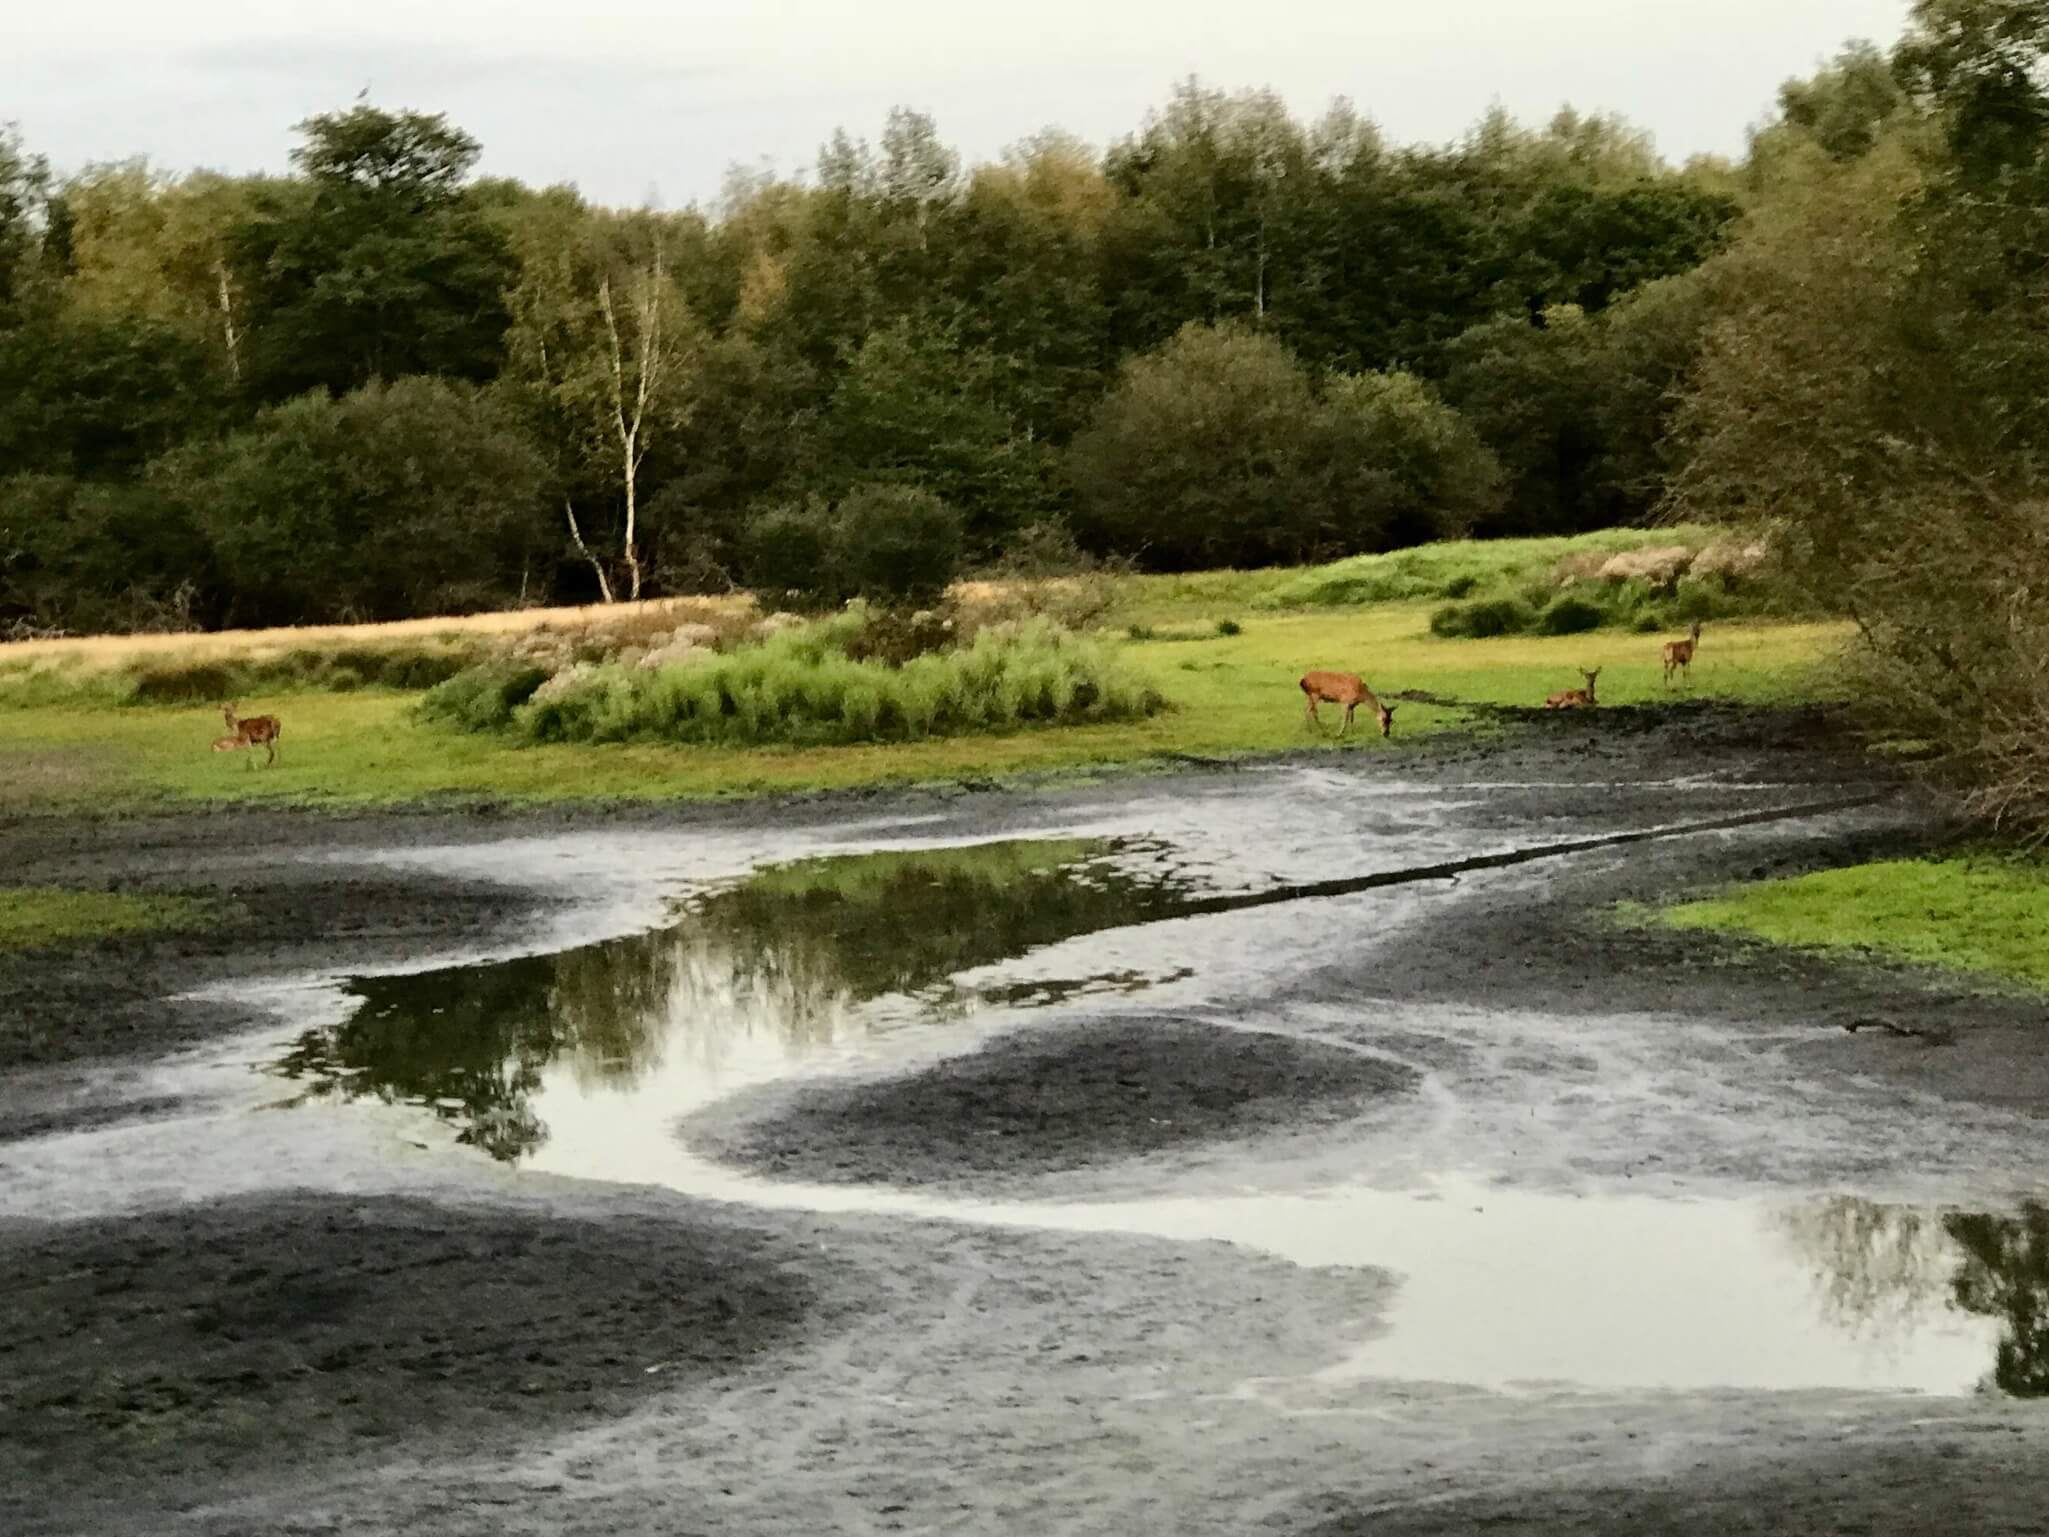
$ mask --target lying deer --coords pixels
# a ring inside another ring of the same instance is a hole
[[[1696,651],[1702,628],[1701,622],[1697,621],[1692,625],[1688,640],[1669,641],[1663,645],[1663,660],[1666,686],[1670,686],[1673,674],[1677,670],[1690,679],[1690,665]]]
[[[281,724],[277,717],[267,715],[244,718],[237,718],[235,702],[231,701],[222,706],[225,723],[234,736],[215,741],[214,751],[233,750],[234,744],[250,747],[265,745],[268,752],[266,766],[276,761],[281,730]]]
[[[1370,707],[1378,719],[1383,737],[1390,736],[1394,707],[1382,705],[1360,677],[1352,674],[1327,671],[1312,671],[1301,677],[1299,686],[1307,698],[1307,721],[1320,730],[1319,701],[1344,706],[1344,719],[1337,735],[1341,738],[1351,728],[1355,711],[1362,703]]]
[[[1598,702],[1596,696],[1596,680],[1601,667],[1590,671],[1580,669],[1586,684],[1585,688],[1567,690],[1551,694],[1547,699],[1545,707],[1551,709],[1596,707]]]

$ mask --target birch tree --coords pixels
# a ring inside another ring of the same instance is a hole
[[[612,215],[589,210],[569,196],[557,193],[520,212],[514,238],[522,273],[510,299],[512,366],[551,424],[550,438],[565,445],[563,513],[572,545],[593,570],[603,602],[639,599],[644,586],[644,468],[651,450],[686,421],[697,344],[695,329],[668,265],[666,221],[652,214]]]

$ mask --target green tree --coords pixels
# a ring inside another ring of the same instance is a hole
[[[92,313],[64,305],[36,305],[13,327],[0,327],[0,464],[15,472],[78,473],[92,478],[129,474],[185,436],[218,428],[225,414],[224,381],[203,343],[162,321]]]
[[[179,507],[148,483],[93,481],[62,474],[19,474],[0,480],[0,622],[23,621],[40,628],[58,628],[78,633],[188,627],[219,617],[206,603],[212,582],[206,543]]]
[[[49,190],[49,173],[46,161],[26,150],[14,125],[0,122],[0,320],[18,299],[40,256]]]
[[[231,620],[245,625],[393,619],[493,605],[508,598],[536,544],[547,479],[546,467],[513,418],[492,395],[462,384],[417,377],[369,385],[336,399],[316,391],[264,412],[247,428],[218,441],[188,445],[155,464],[151,477],[207,538]]]
[[[503,298],[513,271],[504,239],[464,184],[479,154],[478,142],[437,115],[387,112],[363,105],[342,113],[317,115],[298,125],[305,142],[292,153],[300,178],[253,187],[250,208],[229,233],[232,267],[247,297],[250,318],[247,378],[259,398],[275,400],[317,387],[342,392],[374,379],[424,373],[482,383],[497,373],[507,321]]]
[[[1498,470],[1472,430],[1421,381],[1403,373],[1334,380],[1320,396],[1306,370],[1274,339],[1241,326],[1189,326],[1159,352],[1130,361],[1067,456],[1079,532],[1097,548],[1131,555],[1157,568],[1175,569],[1297,561],[1383,547],[1391,540],[1435,536],[1487,516],[1497,501]]]
[[[1542,312],[1536,325],[1516,315],[1485,322],[1464,333],[1446,349],[1445,393],[1498,458],[1507,476],[1508,500],[1495,529],[1512,534],[1558,534],[1599,527],[1613,521],[1614,508],[1604,498],[1598,472],[1605,446],[1594,405],[1603,379],[1598,325],[1576,306],[1557,306]]]
[[[667,263],[670,222],[656,215],[615,215],[591,211],[568,194],[533,209],[515,230],[521,275],[512,296],[511,370],[549,440],[559,445],[564,514],[573,543],[592,568],[604,602],[620,595],[611,573],[614,560],[624,573],[624,597],[638,600],[644,585],[643,533],[644,467],[659,441],[676,433],[691,409],[694,362],[700,339]]]
[[[965,513],[975,539],[987,545],[1039,513],[1046,499],[1044,454],[1014,432],[1000,404],[999,364],[987,354],[958,347],[950,338],[901,323],[871,332],[846,365],[818,426],[818,459],[807,478],[810,485],[835,496],[863,481],[893,481],[921,487]]]
[[[1320,441],[1312,450],[1308,467],[1326,480],[1318,499],[1330,518],[1317,537],[1321,545],[1362,547],[1369,534],[1373,546],[1392,548],[1465,535],[1488,525],[1502,505],[1501,467],[1469,423],[1423,380],[1405,372],[1335,377],[1327,386],[1317,419]]]

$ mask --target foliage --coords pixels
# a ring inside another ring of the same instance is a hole
[[[1470,429],[1421,381],[1402,372],[1335,379],[1319,396],[1308,374],[1277,340],[1242,327],[1190,327],[1156,353],[1130,362],[1068,454],[1080,528],[1099,547],[1133,552],[1154,568],[1179,569],[1292,561],[1457,532],[1493,511],[1499,471]]]
[[[151,478],[205,536],[226,593],[224,613],[239,624],[302,623],[309,620],[394,618],[483,606],[533,541],[545,478],[544,465],[496,400],[474,389],[424,377],[367,386],[337,400],[315,393],[264,412],[247,428],[216,443],[193,444],[158,463]]]
[[[961,518],[930,491],[902,484],[873,483],[857,486],[834,506],[816,498],[763,511],[750,524],[743,548],[743,569],[751,586],[781,601],[812,609],[830,608],[856,597],[887,604],[931,605],[939,601],[960,569],[963,541]]]
[[[481,150],[476,141],[438,116],[357,106],[344,113],[316,115],[298,125],[304,142],[292,153],[299,179],[258,185],[228,235],[229,261],[247,297],[251,341],[246,376],[258,398],[277,402],[317,387],[339,392],[414,373],[477,382],[491,379],[500,364],[511,261],[505,242],[464,184]]]
[[[537,742],[610,742],[636,740],[735,745],[850,743],[905,740],[1034,726],[1138,719],[1162,708],[1161,696],[1138,681],[1097,644],[1044,625],[984,629],[966,647],[918,656],[898,667],[850,658],[847,645],[864,624],[862,616],[843,616],[705,660],[651,670],[602,667],[512,711],[509,725],[520,737]],[[477,731],[493,724],[508,676],[495,670],[485,677],[462,674],[428,696],[427,714]]]
[[[475,665],[458,672],[428,690],[418,705],[422,718],[472,731],[499,730],[511,725],[515,711],[527,703],[550,674],[542,667],[511,662],[494,662]]]

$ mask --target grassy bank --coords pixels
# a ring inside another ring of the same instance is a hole
[[[444,795],[507,799],[678,798],[1078,771],[1180,756],[1220,757],[1310,746],[1295,679],[1312,666],[1359,671],[1384,695],[1414,689],[1476,702],[1538,705],[1549,691],[1579,684],[1577,668],[1601,666],[1600,698],[1615,705],[1665,697],[1656,637],[1615,633],[1450,641],[1430,634],[1428,602],[1280,613],[1242,607],[1243,589],[1219,578],[1225,597],[1190,581],[1171,603],[1156,588],[1141,594],[1157,626],[1152,639],[1109,638],[1111,649],[1170,704],[1148,719],[878,745],[760,748],[634,744],[524,746],[494,735],[450,731],[416,719],[417,693],[377,688],[268,694],[242,700],[244,713],[275,712],[284,722],[280,761],[273,769],[250,768],[250,754],[210,754],[221,717],[206,706],[47,704],[0,709],[0,814],[43,809],[106,810],[169,802],[258,800],[368,806]],[[1714,629],[1702,645],[1692,693],[1765,704],[1810,697],[1829,686],[1825,661],[1846,639],[1840,625],[1765,624]],[[1413,703],[1400,709],[1394,746],[1464,720],[1462,712]],[[1358,732],[1344,750],[1379,750],[1388,744]],[[1237,635],[1219,634],[1223,617],[1241,624]]]
[[[2049,990],[2049,861],[1987,855],[1982,857],[1881,862],[1737,887],[1715,898],[1682,904],[1649,915],[1649,920],[1672,928],[1734,935],[1825,952],[1868,955],[1992,977]]]
[[[31,887],[0,888],[0,950],[40,949],[80,941],[142,932],[188,930],[206,926],[212,919],[212,907],[200,899],[169,896],[145,896]]]

